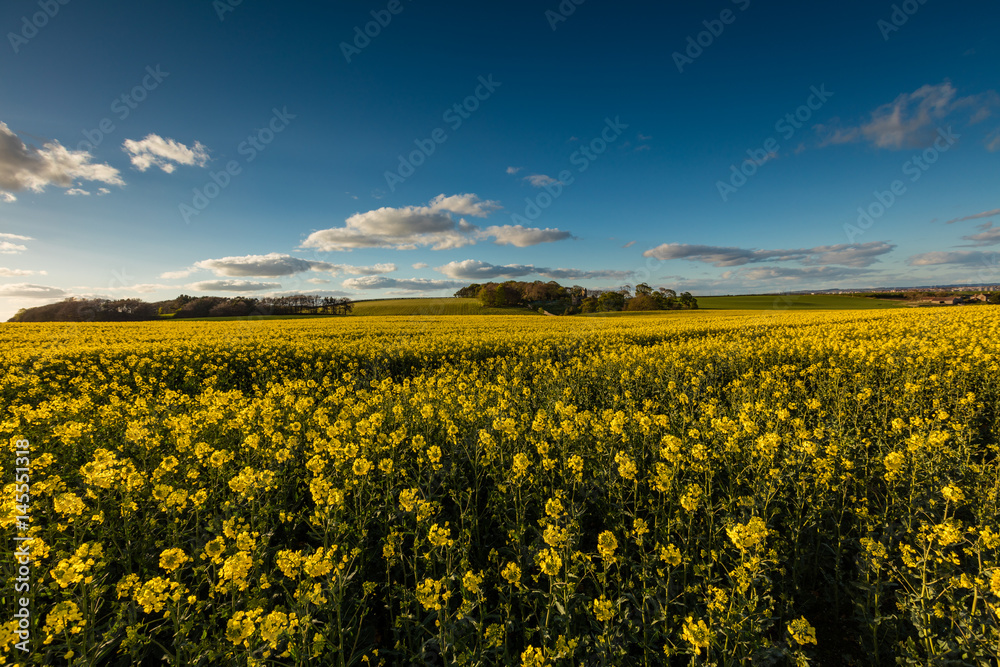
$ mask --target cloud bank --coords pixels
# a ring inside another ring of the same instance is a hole
[[[95,164],[89,151],[69,150],[56,141],[47,142],[40,148],[28,146],[4,124],[0,121],[0,200],[9,203],[16,201],[15,192],[26,190],[41,192],[49,185],[69,189],[73,187],[76,181],[91,181],[120,186],[125,185],[118,170],[107,164]]]
[[[347,251],[363,248],[386,248],[404,250],[428,247],[434,250],[453,249],[475,244],[477,240],[493,238],[497,244],[521,247],[570,238],[571,234],[555,229],[539,229],[525,228],[518,225],[492,226],[482,230],[462,217],[457,220],[452,215],[484,218],[501,207],[498,202],[480,199],[475,193],[447,196],[441,193],[425,206],[385,207],[354,215],[346,219],[344,226],[316,231],[309,235],[299,247],[328,251]]]

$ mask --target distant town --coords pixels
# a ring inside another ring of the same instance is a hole
[[[788,291],[772,293],[778,296],[825,295],[857,296],[904,301],[913,306],[932,305],[956,305],[985,303],[996,304],[1000,303],[1000,284],[982,284],[978,285],[960,284],[900,287],[882,287],[863,289],[840,289]]]

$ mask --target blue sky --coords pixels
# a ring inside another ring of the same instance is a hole
[[[995,2],[777,3],[729,0],[679,7],[593,0],[467,3],[402,0],[322,6],[203,0],[162,4],[65,0],[10,0],[0,10],[0,316],[66,296],[170,298],[180,293],[233,295],[307,292],[363,298],[450,294],[469,281],[543,279],[601,288],[641,282],[704,294],[938,283],[1000,283],[1000,188],[1000,67],[995,32],[1000,10]]]

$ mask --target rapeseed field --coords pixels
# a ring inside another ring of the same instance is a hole
[[[1000,460],[1000,309],[984,307],[928,311],[711,314],[697,312],[638,318],[414,317],[266,321],[8,325],[0,328],[0,435],[6,456],[1,521],[6,545],[27,545],[30,558],[5,547],[2,592],[5,610],[30,595],[29,652],[18,620],[0,619],[0,649],[5,664],[342,665],[416,664],[617,665],[996,664],[1000,647]]]

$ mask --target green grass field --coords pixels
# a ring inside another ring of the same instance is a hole
[[[832,295],[803,295],[787,296],[749,295],[751,296],[698,297],[700,311],[828,310],[879,309],[906,307],[903,303],[859,297]],[[477,299],[447,297],[443,298],[423,298],[368,300],[355,302],[352,316],[421,316],[444,315],[513,315],[542,316],[535,311],[525,308],[500,309],[483,307]],[[207,321],[256,319],[304,319],[333,316],[297,315],[280,316],[215,318],[195,318],[182,321]],[[654,312],[598,313],[590,315],[601,317],[619,317],[676,315],[680,312],[699,312],[695,311],[652,311]]]
[[[747,296],[697,297],[700,309],[715,310],[839,310],[862,309],[880,309],[906,307],[904,303],[894,301],[860,297],[833,295],[791,295],[785,296],[763,295],[745,295]]]
[[[898,302],[849,296],[829,295],[799,295],[785,296],[763,295],[748,296],[698,297],[699,309],[712,311],[723,310],[757,311],[766,310],[836,310],[897,308],[906,306]],[[364,301],[355,303],[353,315],[358,316],[381,316],[400,315],[404,316],[439,315],[538,315],[533,311],[523,308],[504,309],[484,308],[476,298],[413,298]],[[601,316],[619,316],[664,315],[663,310],[649,313],[608,313],[594,314]]]
[[[378,300],[355,302],[353,316],[419,316],[442,315],[529,315],[540,316],[538,313],[524,308],[499,309],[493,308],[484,308],[478,300],[473,298],[455,298],[422,298],[387,300]]]

